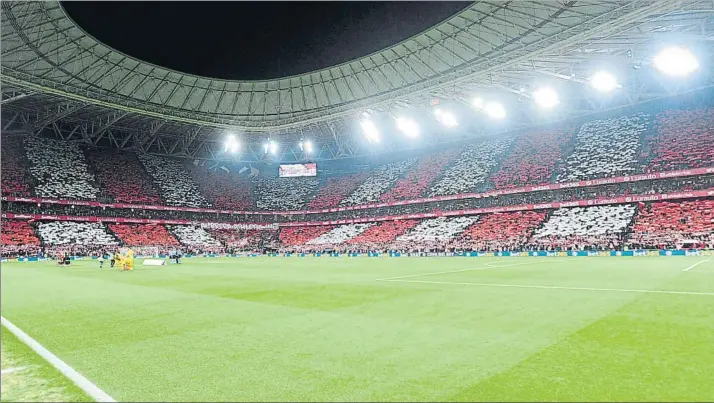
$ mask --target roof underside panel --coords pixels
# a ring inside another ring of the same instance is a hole
[[[57,1],[2,1],[2,78],[6,82],[44,92],[171,120],[176,117],[201,125],[233,126],[247,130],[266,131],[298,127],[358,114],[363,108],[380,107],[401,100],[412,100],[459,86],[471,88],[503,86],[544,74],[561,74],[581,70],[594,57],[617,57],[633,47],[643,49],[653,43],[652,33],[688,32],[710,38],[711,17],[714,6],[710,0],[646,0],[592,1],[489,0],[475,2],[458,14],[422,33],[386,49],[341,65],[297,76],[265,81],[227,81],[187,75],[139,61],[99,43],[74,24]]]

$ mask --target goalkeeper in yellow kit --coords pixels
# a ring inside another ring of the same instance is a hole
[[[125,270],[132,271],[134,270],[134,252],[131,248],[127,248],[125,256],[123,260]]]

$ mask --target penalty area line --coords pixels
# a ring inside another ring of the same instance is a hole
[[[54,354],[48,350],[38,342],[8,320],[4,317],[0,317],[0,323],[4,326],[20,340],[48,362],[61,373],[75,384],[97,402],[116,402],[116,400],[109,395]]]
[[[627,289],[600,288],[578,287],[554,286],[527,285],[513,284],[481,283],[456,282],[436,281],[414,280],[379,280],[379,281],[408,283],[429,284],[461,285],[485,287],[523,288],[538,289],[570,290],[585,291],[625,292],[632,293],[651,293],[664,294],[687,295],[691,295],[714,296],[714,292],[675,291],[657,290]]]
[[[695,267],[699,265],[708,261],[710,260],[708,259],[704,259],[706,260],[703,260],[691,265],[688,267],[682,270],[683,272],[687,272],[691,270]]]

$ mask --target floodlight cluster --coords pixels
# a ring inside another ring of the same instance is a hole
[[[662,49],[652,60],[652,66],[660,72],[669,76],[681,78],[691,74],[699,68],[699,63],[693,53],[689,49],[674,46]],[[518,92],[520,101],[526,98],[532,99],[536,105],[543,109],[555,109],[561,102],[559,95],[555,88],[545,85],[530,91],[522,86]],[[603,93],[610,93],[622,87],[617,77],[613,72],[606,70],[598,70],[585,80],[577,81],[589,85],[593,90]],[[471,100],[471,106],[491,119],[496,120],[504,120],[507,116],[506,108],[501,102],[477,96]],[[381,133],[372,111],[362,113],[359,122],[362,134],[369,143],[379,144],[381,140]],[[406,137],[414,139],[420,137],[421,129],[418,120],[407,115],[393,116],[395,128]],[[455,112],[442,105],[434,105],[433,114],[436,121],[446,128],[451,129],[459,126],[459,121]],[[240,145],[234,134],[229,134],[225,143],[225,152],[235,153],[240,149]],[[269,139],[263,146],[264,153],[277,154],[278,144],[273,140]],[[301,139],[298,144],[300,149],[305,155],[311,154],[313,150],[312,142]]]

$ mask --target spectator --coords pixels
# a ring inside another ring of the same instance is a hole
[[[513,139],[509,137],[496,140],[490,140],[475,144],[468,144],[457,160],[443,175],[441,179],[431,188],[429,195],[434,196],[449,195],[472,192],[484,184],[491,172],[496,166],[500,158],[509,147]]]
[[[593,120],[582,125],[576,136],[576,142],[574,152],[567,157],[558,177],[558,182],[565,182],[628,175],[638,171],[638,154],[641,142],[641,138],[650,128],[650,115],[639,113],[634,115],[602,120]]]
[[[309,200],[313,198],[319,182],[316,178],[309,177],[293,178],[259,177],[254,179],[256,199],[256,206],[258,210],[271,211],[300,210]]]
[[[197,186],[190,178],[190,177],[179,162],[169,158],[140,154],[139,159],[143,164],[147,171],[159,188],[162,196],[166,203],[171,206],[198,207],[210,207],[208,201],[201,195]]]
[[[32,164],[29,171],[36,180],[35,193],[41,197],[69,199],[95,200],[99,192],[93,176],[89,171],[82,152],[75,143],[46,139],[39,139],[33,136],[26,136],[24,140],[27,158]]]
[[[348,206],[365,204],[378,201],[381,195],[388,190],[405,171],[410,166],[417,160],[414,157],[409,159],[395,162],[377,167],[361,185],[345,199],[339,204],[342,206]]]
[[[651,139],[650,145],[653,156],[647,167],[647,172],[659,172],[713,166],[714,162],[714,108],[703,108],[691,110],[668,110],[657,115],[656,120],[658,135]]]

